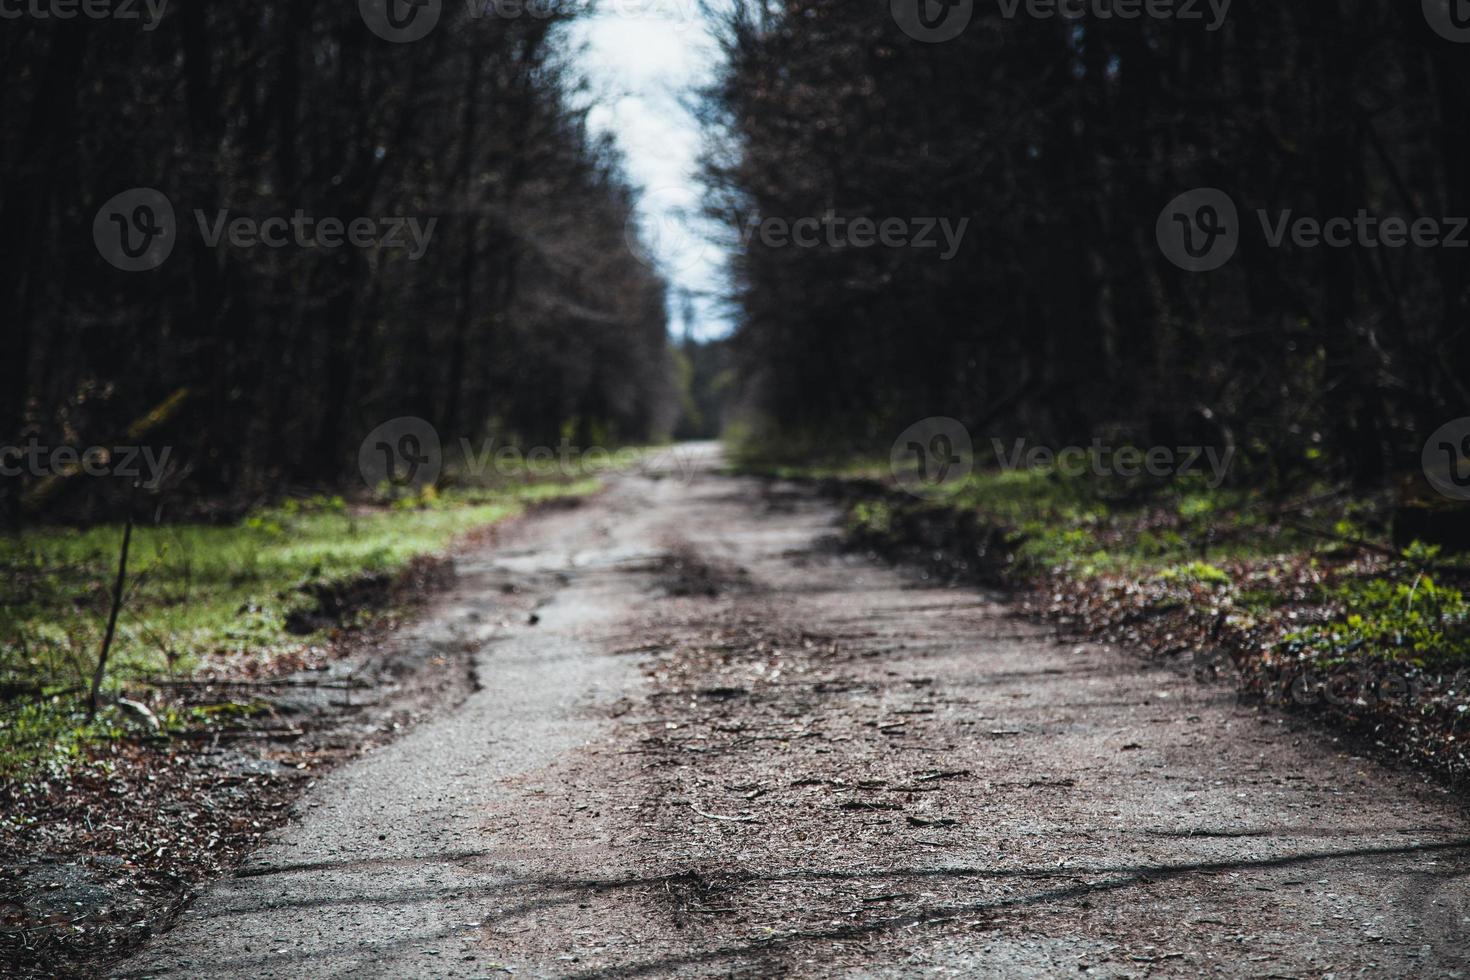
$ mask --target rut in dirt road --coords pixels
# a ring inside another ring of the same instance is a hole
[[[988,595],[931,583],[838,549],[835,509],[801,488],[717,475],[710,450],[693,479],[627,477],[582,509],[543,515],[491,550],[462,556],[456,598],[434,612],[477,644],[478,690],[460,708],[334,774],[302,802],[300,818],[238,874],[209,892],[124,975],[242,976],[1097,975],[1445,975],[1470,969],[1470,823],[1449,795],[1335,748],[1329,737],[1236,702],[1233,690],[1146,668],[1123,652],[1058,644]],[[497,584],[512,581],[542,597],[535,622],[498,622]]]

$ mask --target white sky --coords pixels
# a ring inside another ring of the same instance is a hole
[[[724,254],[697,217],[701,195],[696,177],[697,159],[703,146],[699,127],[683,105],[717,68],[718,51],[700,14],[698,0],[599,0],[595,13],[573,25],[573,42],[585,51],[578,65],[591,81],[595,100],[589,121],[596,129],[613,133],[625,154],[630,175],[645,191],[642,210],[644,237],[658,266],[673,287],[704,295],[696,300],[695,337],[711,337],[727,333],[730,327],[718,311],[718,294],[723,290]],[[671,300],[671,331],[682,331],[676,294]]]

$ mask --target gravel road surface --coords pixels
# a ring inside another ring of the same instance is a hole
[[[1048,629],[1011,616],[1001,598],[938,583],[839,549],[837,511],[806,489],[719,474],[716,450],[698,446],[663,474],[624,476],[586,506],[539,515],[490,547],[458,557],[459,584],[423,628],[455,631],[474,646],[477,689],[461,705],[330,775],[300,802],[296,820],[237,874],[202,894],[175,928],[119,970],[122,976],[298,977],[971,976],[1470,976],[1470,823],[1459,800],[1415,776],[1386,770],[1303,723],[1237,701],[1234,690],[1147,666],[1124,651],[1056,642]]]

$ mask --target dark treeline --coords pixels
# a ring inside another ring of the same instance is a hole
[[[729,341],[723,339],[703,342],[686,339],[677,349],[681,371],[683,375],[681,388],[685,393],[684,409],[673,434],[677,440],[708,440],[720,438],[725,433],[727,402],[736,383]]]
[[[719,220],[746,226],[752,217],[970,218],[960,252],[945,262],[937,249],[774,246],[753,235],[737,260],[740,360],[765,424],[791,442],[883,449],[905,425],[927,416],[956,415],[983,441],[990,435],[1081,441],[1102,433],[1144,444],[1236,443],[1260,474],[1282,475],[1310,457],[1331,460],[1344,474],[1371,481],[1416,458],[1425,436],[1470,403],[1470,249],[1268,247],[1256,210],[1316,217],[1470,216],[1470,45],[1451,43],[1431,29],[1418,2],[1237,2],[1218,32],[1198,21],[1097,19],[1002,17],[999,3],[976,2],[971,24],[956,40],[923,44],[901,31],[886,0],[742,0],[723,27],[730,68],[708,99],[709,120],[721,130],[708,167]],[[1240,208],[1240,253],[1218,272],[1185,272],[1167,260],[1156,240],[1155,222],[1172,199],[1199,186],[1223,189]]]
[[[624,237],[634,199],[612,147],[588,134],[557,17],[470,17],[466,5],[448,3],[438,29],[414,43],[390,43],[368,29],[356,3],[178,1],[150,31],[131,21],[9,19],[0,35],[0,203],[0,304],[6,367],[0,402],[0,443],[82,446],[146,441],[171,445],[187,487],[251,500],[288,482],[329,483],[352,471],[359,441],[375,425],[395,416],[422,415],[448,436],[497,434],[530,442],[649,439],[670,430],[677,410],[662,280],[636,260]],[[430,236],[421,250],[385,241],[374,247],[240,247],[206,240],[226,210],[230,218],[415,218]],[[106,262],[93,237],[94,216],[115,195],[135,187],[156,188],[177,211],[176,247],[161,268],[124,272]],[[18,481],[5,480],[0,508],[15,513]]]

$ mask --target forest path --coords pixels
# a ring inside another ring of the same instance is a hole
[[[835,508],[802,488],[718,475],[715,450],[700,448],[693,478],[627,476],[585,507],[538,516],[500,543],[459,558],[460,588],[434,614],[474,644],[481,688],[456,710],[327,777],[299,806],[300,816],[233,878],[218,883],[122,974],[206,976],[605,976],[1222,975],[1245,976],[1470,974],[1470,820],[1448,794],[1335,748],[1328,737],[1240,703],[1226,685],[1203,685],[1112,650],[1056,644],[1047,630],[1012,617],[994,596],[937,585],[837,549]],[[537,622],[496,623],[506,582],[539,597]]]

